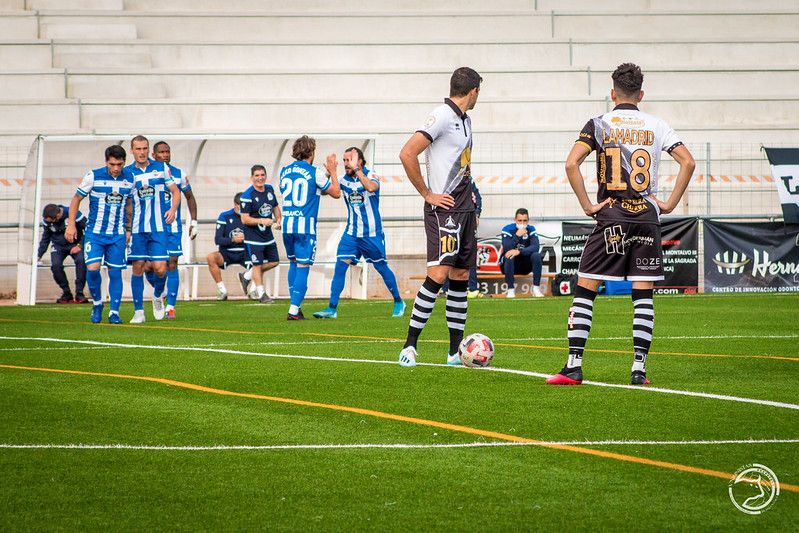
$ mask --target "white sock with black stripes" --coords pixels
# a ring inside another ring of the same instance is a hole
[[[582,364],[582,357],[592,324],[593,306],[597,293],[586,288],[578,285],[575,290],[575,294],[569,314],[567,335],[569,343],[569,349],[567,365],[568,368],[579,368]]]
[[[443,285],[435,281],[429,277],[427,277],[420,288],[415,299],[410,320],[408,333],[404,347],[412,346],[415,348],[419,337],[433,311],[437,295]]]
[[[632,371],[638,371],[645,372],[645,366],[647,355],[651,345],[654,322],[653,289],[632,289],[632,297],[634,309],[633,328],[634,360],[632,366]]]
[[[446,318],[450,336],[450,342],[449,355],[457,354],[460,343],[463,339],[465,326],[467,315],[467,292],[468,284],[467,280],[457,280],[449,279],[449,288],[447,292],[446,311]]]

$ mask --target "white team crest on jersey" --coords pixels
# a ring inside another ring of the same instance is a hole
[[[425,123],[424,128],[429,128],[435,124],[436,120],[435,116],[431,115],[427,118],[427,119]]]
[[[456,226],[455,222],[454,221],[451,216],[448,216],[448,217],[445,222],[445,227],[450,228],[455,228]]]

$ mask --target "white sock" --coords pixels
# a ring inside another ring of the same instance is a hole
[[[291,304],[289,310],[289,314],[295,315],[298,314],[299,310],[299,306],[298,306]]]
[[[109,316],[114,315],[118,315],[118,311],[114,311],[112,310],[110,311],[109,312]]]
[[[264,287],[263,285],[259,285],[257,286],[256,287],[256,293],[258,298],[259,298],[264,295],[265,291]]]
[[[227,293],[226,286],[225,288],[224,282],[220,282],[216,284],[218,289],[221,293]]]
[[[102,300],[98,301],[94,301],[93,299],[92,304],[95,306],[104,304]]]
[[[247,269],[243,275],[244,279],[250,281],[252,278],[252,269]]]

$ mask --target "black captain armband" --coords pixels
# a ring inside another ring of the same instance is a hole
[[[671,146],[665,151],[670,154],[671,154],[671,152],[679,146],[685,145],[684,144],[684,143],[680,141]]]

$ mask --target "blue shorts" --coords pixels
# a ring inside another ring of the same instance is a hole
[[[125,269],[127,265],[126,258],[126,239],[125,235],[105,235],[86,232],[84,242],[84,256],[86,265],[101,262],[105,264],[108,268]]]
[[[336,255],[337,259],[342,260],[350,259],[354,264],[359,261],[362,256],[370,263],[386,261],[385,239],[383,235],[372,237],[355,237],[345,233],[342,237],[337,249]]]
[[[259,265],[269,263],[275,263],[279,262],[279,256],[277,246],[273,241],[271,244],[261,246],[261,245],[246,244],[248,260],[252,265]]]
[[[177,233],[167,233],[167,252],[170,257],[179,257],[183,255],[182,248],[182,231]]]
[[[299,264],[311,265],[315,262],[316,244],[316,236],[305,234],[288,234],[284,233],[283,238],[287,256],[290,260],[295,260]]]
[[[164,232],[148,232],[146,233],[137,233],[132,235],[131,252],[127,260],[135,261],[139,260],[162,261],[167,261],[169,257],[167,250],[168,233]]]
[[[225,248],[220,248],[219,251],[223,259],[223,264],[222,269],[224,269],[230,265],[237,264],[249,268],[249,258],[246,249],[237,251],[231,251]]]

